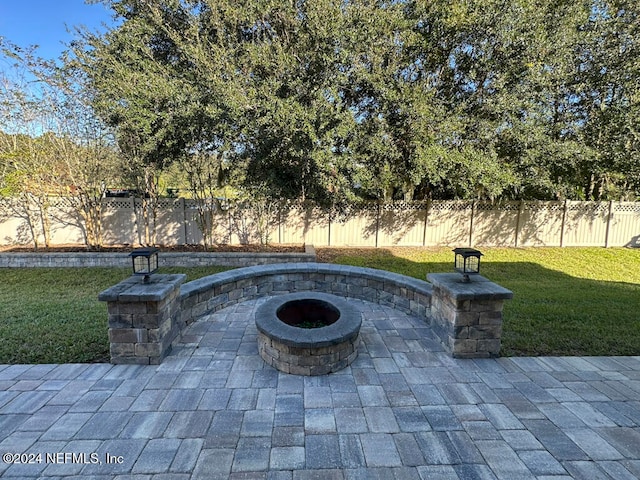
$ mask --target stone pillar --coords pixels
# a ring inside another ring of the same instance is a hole
[[[479,275],[472,275],[470,283],[463,283],[461,275],[456,273],[428,274],[427,279],[433,286],[431,309],[431,320],[433,329],[454,357],[465,358],[495,357],[499,355],[501,343],[503,301],[514,297],[512,292]]]
[[[178,322],[180,315],[180,285],[187,279],[185,274],[163,275],[150,275],[149,283],[144,283],[142,276],[133,276],[100,293],[97,299],[107,302],[108,311],[111,364],[160,364],[162,360],[170,351],[171,343],[180,331]]]

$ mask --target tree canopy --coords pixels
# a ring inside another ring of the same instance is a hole
[[[93,113],[84,74],[70,63],[61,65],[37,57],[32,49],[21,49],[0,37],[0,59],[7,60],[7,67],[0,75],[0,199],[9,199],[8,205],[13,214],[24,220],[28,230],[28,238],[37,249],[40,236],[47,247],[51,236],[49,210],[53,203],[63,204],[71,208],[82,231],[87,245],[93,246],[101,244],[101,200],[107,185],[115,179],[121,167],[109,131]]]
[[[216,186],[228,185],[272,198],[312,200],[325,205],[360,199],[466,198],[471,199],[636,199],[640,194],[640,5],[632,0],[132,0],[107,0],[119,22],[112,30],[100,35],[85,31],[74,47],[77,64],[88,78],[94,111],[114,130],[121,150],[132,163],[161,170],[171,162],[210,159],[217,174],[208,176]]]

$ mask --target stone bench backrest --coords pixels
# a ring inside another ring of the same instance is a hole
[[[370,268],[318,263],[291,263],[254,266],[231,270],[205,277],[181,285],[181,322],[183,327],[202,316],[237,303],[265,296],[304,291],[319,291],[345,297],[359,299],[384,305],[424,318],[428,317],[431,304],[432,288],[430,283],[407,276]]]

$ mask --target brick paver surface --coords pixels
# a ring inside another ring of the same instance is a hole
[[[66,365],[0,366],[0,474],[3,478],[186,479],[358,479],[362,478],[417,479],[640,479],[640,357],[555,357],[455,360],[445,353],[424,322],[388,308],[355,300],[363,315],[359,358],[349,367],[329,376],[303,377],[285,374],[265,365],[258,355],[254,314],[258,301],[239,304],[195,322],[174,346],[172,354],[159,366]]]

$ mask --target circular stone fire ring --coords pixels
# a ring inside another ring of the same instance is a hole
[[[320,292],[299,292],[272,297],[256,309],[256,325],[258,332],[258,344],[259,352],[264,361],[275,368],[286,373],[302,375],[323,375],[343,369],[357,357],[361,319],[361,313],[344,298]],[[327,325],[317,328],[302,328],[294,325],[301,323],[321,323]]]

